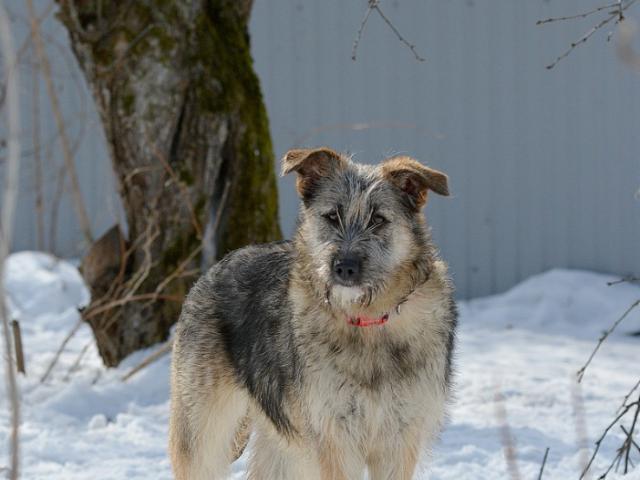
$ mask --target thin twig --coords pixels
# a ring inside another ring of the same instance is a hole
[[[86,314],[83,314],[83,320],[86,321],[105,312],[115,308],[120,307],[128,303],[134,302],[147,301],[147,300],[154,301],[161,300],[168,301],[181,302],[182,298],[177,296],[167,295],[163,295],[153,292],[155,293],[149,293],[130,296],[114,300],[106,304],[96,308],[89,309]]]
[[[640,446],[636,441],[632,439],[631,442],[632,444],[638,451],[640,454]],[[625,435],[629,436],[630,434],[630,433],[625,427],[621,425],[620,427]]]
[[[73,157],[71,145],[67,133],[59,102],[52,77],[51,68],[45,49],[33,3],[33,0],[27,0],[27,5],[31,23],[31,32],[36,52],[43,75],[49,96],[54,117],[60,136],[63,156],[65,163],[71,182],[71,190],[74,201],[74,205],[80,224],[81,229],[87,242],[91,244],[93,240],[91,229],[91,225],[83,200],[78,177]]]
[[[170,339],[163,347],[147,357],[139,364],[130,370],[121,380],[126,381],[138,372],[155,361],[160,358],[165,354],[171,351],[174,339]],[[184,269],[191,261],[202,249],[202,243],[193,252],[162,282],[158,285],[155,291],[158,295],[174,278],[183,273]],[[225,187],[218,206],[218,210],[220,213],[217,217],[212,229],[212,236],[214,237],[219,227],[221,218],[226,204],[231,184],[230,182],[226,182]]]
[[[543,20],[538,20],[535,25],[541,25],[561,21],[566,21],[576,19],[582,19],[599,12],[610,9],[619,5],[619,1],[615,2],[607,5],[601,6],[585,12],[573,15],[557,17],[548,18]]]
[[[36,245],[39,250],[44,250],[44,223],[43,190],[42,159],[40,141],[40,86],[39,69],[36,65],[32,72],[32,96],[31,100],[32,106],[32,138],[34,153],[35,199],[36,225],[36,237],[37,241]]]
[[[417,61],[423,62],[427,60],[419,55],[416,49],[415,45],[406,40],[395,26],[379,7],[378,3],[377,1],[374,7],[373,7],[384,21],[391,29],[395,34],[397,36],[398,40],[405,44],[412,52]]]
[[[633,276],[628,276],[630,277],[625,277],[615,281],[607,282],[607,286],[612,286],[623,283],[632,283],[639,282],[640,278]]]
[[[625,396],[620,407],[619,406],[618,412],[622,410],[626,404],[629,399],[640,386],[640,379],[638,379],[638,380],[634,385],[632,388]]]
[[[20,132],[19,73],[13,39],[12,29],[4,5],[4,1],[0,0],[0,46],[6,74],[6,100],[8,120],[7,159],[4,171],[4,182],[0,221],[0,315],[4,340],[6,380],[6,387],[11,421],[9,479],[17,480],[19,475],[19,442],[20,408],[16,375],[14,369],[11,347],[8,311],[5,301],[4,270],[7,258],[9,254],[19,177],[20,155]]]
[[[371,14],[375,10],[380,17],[388,26],[396,36],[400,42],[407,46],[410,49],[417,61],[423,62],[427,60],[417,52],[415,45],[411,43],[405,38],[394,24],[386,15],[380,7],[381,0],[368,0],[368,4],[367,9],[359,27],[352,49],[352,60],[355,61],[357,56],[357,51],[363,34]]]
[[[176,296],[162,295],[155,293],[150,293],[146,294],[132,295],[126,297],[111,301],[103,305],[94,308],[88,309],[83,313],[81,318],[72,328],[63,340],[56,352],[47,369],[39,382],[44,383],[57,363],[68,342],[72,339],[84,322],[92,318],[108,311],[122,306],[128,303],[144,301],[150,300],[155,301],[159,300],[180,302],[182,299]]]
[[[181,275],[184,270],[189,264],[203,248],[202,242],[183,261],[180,265],[157,286],[155,292],[158,293],[164,290],[169,283],[178,276]],[[231,183],[227,182],[218,206],[219,215],[217,216],[211,232],[211,237],[214,238],[219,227],[223,211],[226,205],[227,199],[230,189]]]
[[[70,367],[67,372],[64,378],[65,381],[69,380],[71,374],[75,372],[78,368],[82,359],[90,347],[93,343],[93,339],[92,339],[84,345],[76,359]]]
[[[39,383],[44,383],[48,378],[51,372],[55,366],[60,356],[64,350],[66,346],[71,339],[76,333],[83,324],[82,318],[80,318],[68,333],[65,337],[55,353],[53,358],[50,362],[45,372],[41,378]]]
[[[598,478],[598,480],[605,479],[614,468],[617,473],[624,458],[624,474],[628,473],[630,464],[633,467],[633,462],[630,457],[631,448],[635,443],[633,439],[633,435],[640,410],[640,403],[637,403],[635,407],[636,408],[631,427],[628,431],[621,424],[620,427],[626,436],[623,442],[616,451],[616,455],[610,463],[608,467]]]
[[[64,192],[65,174],[65,170],[64,166],[60,166],[57,170],[56,175],[56,189],[50,202],[51,206],[49,228],[49,251],[56,251],[56,243],[58,220],[60,205]],[[47,155],[47,163],[52,165],[53,155],[52,146],[48,146],[46,151]]]
[[[621,317],[616,320],[608,330],[603,333],[601,337],[600,337],[596,346],[589,357],[586,363],[578,370],[577,375],[578,382],[582,381],[584,374],[587,368],[603,343],[608,337],[627,316],[634,309],[640,304],[640,299],[638,299],[625,311]]]
[[[548,69],[552,69],[561,61],[572,53],[574,49],[588,41],[593,35],[612,21],[616,20],[616,23],[620,21],[619,19],[623,12],[635,4],[638,0],[630,0],[626,5],[620,7],[620,11],[617,10],[606,17],[590,29],[578,40],[570,44],[569,48],[559,56],[550,64],[545,67]]]
[[[623,4],[623,0],[617,0],[618,12],[619,20],[617,21],[621,22],[625,19],[624,15]]]
[[[169,275],[159,284],[157,286],[155,290],[155,294],[159,294],[174,279],[182,274],[182,272],[195,257],[202,251],[203,245],[199,244],[180,264],[173,272]]]
[[[580,475],[579,480],[583,479],[589,470],[595,459],[602,443],[604,439],[607,435],[613,426],[623,417],[635,406],[640,405],[640,400],[632,403],[625,406],[624,408],[605,429],[601,435],[595,443],[596,447],[587,465],[582,472],[581,477]],[[601,476],[600,478],[605,478]],[[604,475],[606,476],[606,472]]]
[[[15,54],[14,68],[16,68],[21,59],[29,47],[31,43],[31,37],[26,37],[18,49],[16,55]],[[38,24],[42,23],[49,15],[55,6],[55,1],[51,0],[48,5],[43,12],[37,19]],[[1,107],[6,96],[6,85],[0,83],[0,105]]]
[[[629,469],[631,447],[633,443],[633,433],[634,433],[640,411],[640,404],[637,405],[629,432],[627,434],[626,445],[624,445],[626,450],[625,455],[625,461],[624,474],[628,473]],[[624,427],[622,431],[625,431]]]
[[[135,294],[146,279],[153,265],[153,256],[151,250],[154,240],[161,234],[157,222],[158,211],[154,206],[151,210],[151,218],[147,226],[144,242],[141,248],[144,255],[144,260],[139,270],[134,273],[128,281],[129,291],[121,297],[127,298]]]
[[[202,228],[198,219],[186,185],[180,179],[164,154],[150,138],[148,134],[145,133],[146,140],[154,155],[161,163],[164,168],[178,188],[189,211],[191,217],[191,221],[196,233],[197,239],[202,240]]]
[[[171,339],[157,350],[148,356],[144,359],[137,365],[131,369],[128,373],[123,376],[121,380],[124,382],[149,365],[153,363],[171,351],[173,344],[173,339]]]
[[[542,462],[537,479],[538,480],[542,480],[544,470],[548,456],[550,448],[548,446],[545,451],[545,453]]]
[[[356,61],[357,54],[357,50],[363,34],[369,18],[371,13],[372,13],[373,9],[371,5],[378,2],[374,0],[370,0],[364,16],[362,20],[352,47],[352,60]]]
[[[580,45],[586,43],[592,35],[596,33],[600,29],[605,26],[612,21],[615,17],[615,15],[611,15],[593,27],[577,41],[572,43],[568,49],[554,60],[552,63],[546,66],[547,69],[553,69],[558,63],[571,54],[574,49]]]

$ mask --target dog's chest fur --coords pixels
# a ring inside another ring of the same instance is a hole
[[[384,325],[359,328],[348,324],[346,318],[310,301],[308,296],[294,286],[290,291],[293,307],[293,320],[296,342],[302,359],[301,410],[315,436],[341,437],[355,448],[365,451],[380,438],[394,439],[409,425],[422,423],[426,416],[441,416],[446,395],[448,370],[448,340],[450,309],[450,293],[442,276],[446,267],[437,263],[431,278],[410,295],[397,312],[391,312],[389,322]]]

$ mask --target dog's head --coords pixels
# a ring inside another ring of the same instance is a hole
[[[429,190],[442,195],[448,195],[448,182],[445,174],[422,165],[414,159],[405,156],[391,158],[376,166],[356,164],[346,157],[327,148],[290,150],[282,160],[282,174],[297,172],[296,188],[303,201],[296,240],[298,248],[304,250],[316,281],[330,302],[335,302],[346,308],[352,305],[370,305],[377,296],[384,293],[402,276],[413,276],[417,280],[426,277],[431,259],[431,243],[421,210],[426,203]]]

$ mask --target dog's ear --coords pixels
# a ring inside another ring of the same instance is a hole
[[[388,159],[382,163],[382,175],[406,194],[415,210],[418,210],[426,204],[428,190],[431,190],[438,194],[445,196],[449,196],[448,179],[447,175],[439,171],[424,166],[417,161],[409,157],[403,156]]]
[[[306,200],[309,199],[318,183],[321,178],[326,177],[345,166],[346,160],[338,153],[328,148],[327,147],[312,149],[294,149],[287,152],[282,160],[282,176],[294,171],[297,173],[296,187],[301,197]]]

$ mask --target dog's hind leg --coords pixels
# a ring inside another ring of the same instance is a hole
[[[174,474],[176,480],[185,480],[189,478],[189,472],[191,452],[191,435],[185,410],[179,395],[174,391],[172,391],[169,431],[169,454]]]
[[[250,429],[248,425],[242,428],[243,422],[247,419],[248,401],[246,394],[238,388],[230,386],[220,386],[204,398],[197,398],[180,396],[180,392],[172,392],[172,402],[170,426],[170,452],[176,480],[219,480],[227,477],[230,464],[236,459],[243,446],[243,436],[248,436]]]

